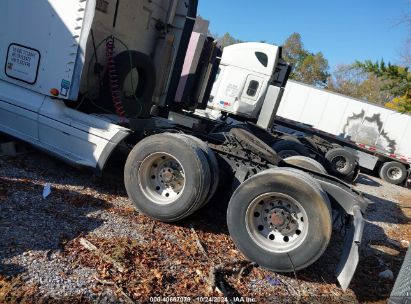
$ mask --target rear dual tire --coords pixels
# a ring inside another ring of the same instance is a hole
[[[309,157],[310,153],[308,149],[301,143],[298,140],[294,139],[293,140],[289,139],[283,139],[283,140],[276,142],[272,147],[277,153],[277,155],[281,157],[283,159],[294,156],[304,156]]]
[[[208,193],[202,204],[198,207],[200,208],[204,206],[212,199],[216,192],[219,184],[220,173],[219,170],[219,164],[215,155],[211,148],[203,141],[195,136],[184,134],[176,134],[176,136],[181,136],[185,137],[193,142],[197,147],[201,149],[206,158],[211,172],[210,181],[210,188]]]
[[[165,133],[147,137],[138,143],[129,154],[125,167],[124,174],[125,187],[129,196],[136,208],[144,214],[159,221],[172,222],[180,220],[190,215],[201,207],[215,191],[213,184],[214,176],[211,169],[209,151],[205,152],[205,148],[191,138],[181,135]]]
[[[339,148],[335,148],[330,150],[326,153],[325,157],[328,162],[329,171],[335,174],[336,176],[343,177],[353,174],[356,166],[356,160],[354,155],[350,152],[341,147]]]
[[[315,262],[324,252],[330,240],[332,227],[330,203],[326,194],[314,179],[307,174],[298,170],[290,168],[274,168],[260,173],[245,181],[234,193],[229,204],[227,214],[227,221],[230,234],[236,245],[243,254],[251,260],[268,269],[279,272],[290,272],[304,268]]]
[[[325,156],[327,171],[334,175],[338,177],[349,181],[353,181],[353,176],[356,169],[357,163],[355,158],[353,154],[341,147],[337,147],[328,151]],[[287,137],[282,140],[274,144],[273,148],[277,153],[280,157],[284,159],[297,156],[302,156],[309,157],[310,155],[309,149],[304,145],[294,139],[288,138]]]

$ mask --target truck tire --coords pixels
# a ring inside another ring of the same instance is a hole
[[[329,170],[337,175],[346,176],[352,174],[356,167],[356,160],[354,155],[348,151],[343,148],[335,148],[330,150],[326,153],[325,157],[328,163]]]
[[[278,156],[279,156],[283,159],[293,156],[304,156],[309,157],[310,154],[308,149],[302,144],[294,141],[286,140],[282,140],[273,144],[272,148],[277,152]]]
[[[279,160],[278,156],[275,150],[274,150],[263,141],[254,135],[250,132],[242,128],[231,128],[230,133],[236,137],[238,141],[242,144],[244,148],[249,150],[263,158],[273,164],[278,164]]]
[[[214,153],[210,147],[203,141],[197,137],[185,134],[178,134],[179,136],[183,136],[191,140],[202,150],[206,157],[210,168],[211,174],[210,186],[210,190],[206,198],[203,203],[199,206],[200,208],[204,206],[212,199],[215,194],[219,184],[220,173],[219,169],[219,165],[216,157]]]
[[[252,177],[243,183],[234,193],[229,203],[227,215],[227,222],[230,234],[237,247],[247,258],[268,269],[278,272],[289,272],[302,269],[312,264],[322,255],[329,243],[332,231],[331,208],[329,200],[326,194],[315,180],[302,171],[291,168],[276,168],[266,170]]]
[[[394,161],[390,162],[387,162],[382,165],[379,171],[379,176],[385,181],[392,184],[398,185],[402,183],[403,183],[407,176],[407,170],[405,166],[401,163]]]
[[[326,170],[320,163],[315,160],[308,157],[302,156],[293,156],[285,159],[284,160],[286,163],[297,166],[314,171],[320,173],[325,174],[329,174]]]
[[[125,167],[124,174],[125,187],[130,198],[137,209],[147,216],[160,221],[171,222],[180,220],[192,214],[203,202],[210,189],[210,169],[206,157],[201,149],[191,143],[187,138],[174,136],[168,132],[147,137],[138,143],[129,154]]]

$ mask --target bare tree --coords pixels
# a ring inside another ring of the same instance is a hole
[[[400,57],[400,63],[405,66],[410,67],[411,67],[411,15],[409,14],[404,14],[402,18],[400,20],[398,24],[403,24],[405,23],[408,28],[408,36],[404,42],[401,50]],[[411,0],[409,0],[408,2],[410,6],[411,4]]]
[[[357,67],[353,64],[348,65],[339,65],[328,79],[327,89],[341,94],[368,101],[377,103],[383,105],[390,101],[392,97],[389,93],[383,90],[384,85],[386,85],[386,82],[372,73],[367,72],[362,69]]]
[[[300,33],[292,33],[286,40],[283,45],[283,56],[286,61],[292,65],[293,69],[290,76],[292,79],[316,86],[323,87],[326,85],[329,74],[328,72],[329,68],[328,61],[321,52],[313,53],[305,49]]]
[[[404,42],[402,48],[400,56],[401,56],[401,63],[406,66],[411,67],[411,18],[410,16],[407,20],[407,22],[409,29],[409,34],[407,38]]]

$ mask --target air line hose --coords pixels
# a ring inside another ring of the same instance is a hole
[[[115,46],[114,37],[109,37],[106,42],[106,51],[107,67],[109,83],[112,99],[117,115],[120,116],[122,124],[124,122],[126,113],[123,106],[121,99],[121,94],[120,90],[117,70],[116,65],[114,59],[114,52]]]

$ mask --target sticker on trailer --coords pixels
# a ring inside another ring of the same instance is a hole
[[[68,95],[68,92],[70,88],[70,82],[64,79],[63,79],[61,83],[61,87],[60,94],[61,95],[65,97]]]
[[[19,80],[32,85],[32,84],[36,83],[37,79],[40,61],[41,56],[39,51],[32,48],[17,44],[9,44],[5,68],[5,74],[9,77],[13,79]]]

